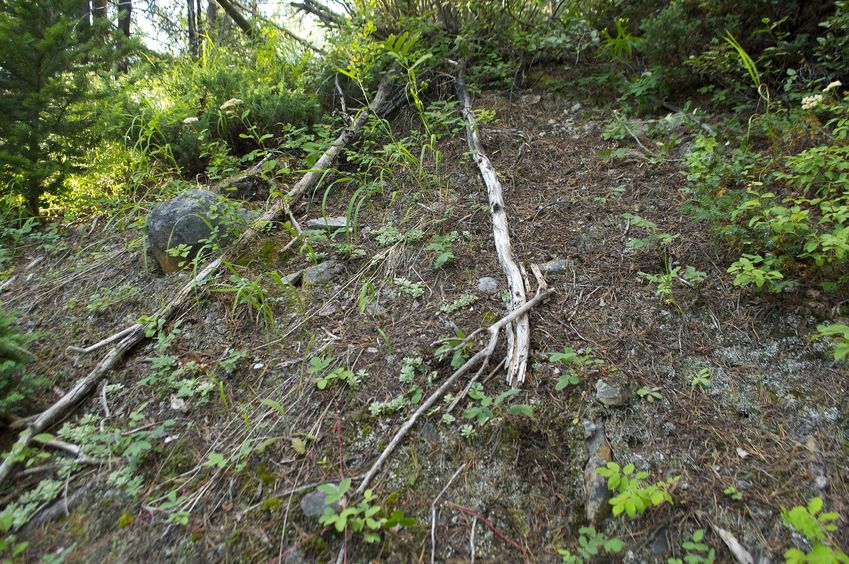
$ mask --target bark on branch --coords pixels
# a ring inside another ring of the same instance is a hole
[[[266,226],[285,213],[291,203],[301,197],[317,184],[328,171],[340,151],[356,137],[365,124],[370,114],[380,109],[387,99],[392,83],[391,72],[382,81],[374,98],[368,107],[362,109],[352,125],[341,133],[332,145],[313,166],[289,191],[284,197],[275,201],[245,233],[218,258],[212,261],[178,291],[166,305],[153,314],[152,320],[168,320],[176,314],[203,285],[208,278],[217,272],[225,260],[232,260],[245,248],[256,239]],[[8,478],[14,464],[14,454],[27,445],[35,435],[43,432],[71,411],[80,402],[88,396],[100,380],[106,376],[124,357],[134,347],[146,338],[145,325],[138,323],[130,327],[127,335],[105,355],[92,371],[59,400],[39,415],[19,436],[18,440],[0,466],[0,485]]]
[[[487,189],[493,228],[493,233],[498,259],[506,277],[510,297],[509,310],[514,311],[521,309],[526,301],[526,291],[524,278],[521,269],[513,257],[502,186],[492,164],[484,152],[478,134],[478,125],[473,112],[469,95],[462,78],[458,78],[455,85],[465,123],[468,144]],[[507,381],[512,386],[524,382],[530,346],[530,328],[528,315],[520,315],[505,328],[508,348],[507,355]]]

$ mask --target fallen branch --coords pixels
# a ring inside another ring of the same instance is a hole
[[[490,338],[487,346],[469,359],[448,378],[442,384],[435,392],[424,401],[412,415],[399,429],[379,457],[365,475],[356,492],[355,497],[362,496],[372,480],[384,463],[414,425],[422,414],[429,410],[461,376],[469,372],[472,367],[480,364],[479,373],[485,369],[496,347],[500,330],[511,324],[518,318],[522,316],[553,292],[549,289],[541,289],[535,296],[520,307],[487,328]]]
[[[73,346],[68,346],[66,350],[83,354],[87,354],[95,351],[129,334],[133,330],[133,326],[131,326],[102,340],[99,342],[86,348]]]
[[[233,260],[237,254],[255,240],[267,225],[285,213],[289,205],[319,183],[339,153],[362,129],[371,113],[381,108],[392,85],[391,72],[382,80],[374,98],[368,106],[360,111],[352,125],[341,133],[332,145],[328,148],[314,165],[283,198],[278,198],[240,238],[220,256],[212,261],[178,291],[172,299],[152,316],[152,320],[168,320],[184,306],[190,296],[211,276],[218,271],[225,260]],[[145,324],[137,323],[128,328],[126,336],[112,348],[87,376],[78,382],[72,390],[38,416],[32,424],[20,434],[18,440],[0,466],[0,485],[6,480],[11,472],[15,455],[30,442],[32,436],[43,432],[67,413],[88,395],[102,378],[119,363],[126,353],[147,337]]]
[[[526,290],[521,271],[513,256],[502,187],[492,164],[484,152],[478,134],[478,125],[473,112],[468,90],[460,77],[455,84],[457,96],[461,104],[461,109],[465,122],[468,144],[487,189],[493,226],[493,233],[498,259],[506,276],[510,299],[509,310],[518,311],[526,302]],[[507,355],[507,381],[511,385],[524,382],[530,346],[530,326],[528,316],[523,314],[505,328],[508,348]]]

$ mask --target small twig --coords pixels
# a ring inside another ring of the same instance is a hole
[[[334,77],[335,86],[338,93],[340,97],[340,103],[342,110],[343,115],[346,115],[348,112],[345,99],[345,96],[340,84],[339,79],[339,73],[337,72]]]
[[[477,518],[478,517],[474,516],[471,528],[470,539],[470,545],[471,559],[470,557],[471,564],[474,564],[475,560],[475,535],[477,522]]]
[[[36,436],[31,439],[32,441],[40,444],[43,446],[64,451],[70,454],[74,455],[76,461],[85,464],[95,465],[100,463],[100,460],[85,455],[80,447],[76,445],[55,439],[47,440],[42,440]]]
[[[116,333],[97,343],[88,347],[68,346],[66,350],[83,354],[87,354],[95,351],[117,340],[122,338],[136,330],[141,325],[135,324],[129,327],[128,327],[117,333]]]
[[[466,465],[464,462],[455,472],[431,504],[431,546],[432,548],[431,563],[435,563],[436,545],[435,536],[437,512],[436,507],[441,498],[457,477],[464,469]]]
[[[461,400],[467,396],[473,384],[479,380],[482,370],[479,370],[474,377],[470,379],[468,383],[461,393],[456,396],[454,400],[449,406],[445,412],[450,414]],[[487,380],[490,378],[506,364],[506,358],[503,358],[500,362],[490,373],[487,378]]]
[[[526,563],[530,563],[530,559],[524,548],[508,536],[490,521],[475,511],[469,508],[448,502],[443,502],[445,506],[450,507],[473,517],[477,520],[479,520],[485,525],[497,536],[520,551],[523,559]]]
[[[110,418],[111,414],[108,406],[106,394],[106,389],[108,386],[108,381],[104,381],[104,383],[101,389],[101,394],[100,396],[101,404],[104,414],[104,421]]]
[[[646,153],[650,155],[654,155],[654,153],[643,144],[630,128],[627,123],[623,118],[621,122],[623,126],[628,133],[635,141],[642,150]]]

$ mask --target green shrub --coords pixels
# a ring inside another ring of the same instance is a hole
[[[716,138],[701,138],[687,158],[695,215],[708,220],[742,255],[729,271],[736,276],[735,283],[778,291],[803,282],[818,284],[829,291],[846,280],[845,266],[849,260],[849,150],[845,143],[849,132],[849,96],[842,97],[839,83],[835,82],[825,88],[819,88],[788,109],[775,104],[768,114],[755,116],[747,138],[739,146],[723,145]]]
[[[0,309],[0,417],[13,413],[22,401],[28,400],[45,385],[44,381],[25,372],[26,365],[33,359],[33,355],[28,351],[28,346],[36,337],[32,334],[23,334],[13,327],[14,316]]]
[[[164,164],[178,168],[187,177],[204,171],[216,149],[208,149],[217,142],[223,142],[227,150],[238,157],[266,147],[268,140],[279,137],[289,128],[308,127],[318,119],[320,107],[317,98],[306,91],[308,80],[305,73],[310,57],[287,54],[281,47],[282,39],[272,30],[264,30],[262,38],[254,43],[235,48],[205,42],[204,52],[195,60],[185,56],[166,66],[165,70],[138,81],[124,100],[127,142]],[[150,68],[143,70],[150,76]]]
[[[819,25],[826,31],[823,35],[817,38],[816,54],[818,62],[836,76],[846,76],[849,69],[849,3],[845,0],[836,0],[835,5],[835,13]]]

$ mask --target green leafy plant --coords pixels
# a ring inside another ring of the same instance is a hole
[[[805,506],[795,506],[789,510],[781,505],[781,516],[785,525],[790,527],[804,537],[811,545],[811,550],[806,553],[796,548],[790,548],[784,553],[785,561],[790,564],[817,563],[833,562],[838,563],[849,563],[849,557],[838,548],[832,545],[830,534],[837,530],[836,522],[840,520],[840,515],[833,512],[821,512],[825,502],[819,497],[815,497]]]
[[[825,337],[830,337],[836,340],[834,351],[834,356],[835,360],[846,360],[849,355],[849,326],[842,324],[834,324],[826,325],[822,324],[817,326],[818,333],[814,337],[814,339]]]
[[[13,326],[15,319],[13,315],[0,308],[0,416],[11,414],[23,403],[28,401],[46,385],[46,380],[27,373],[26,367],[35,357],[29,350],[29,345],[38,337],[31,333],[22,333]]]
[[[712,371],[708,368],[702,368],[693,374],[692,378],[690,383],[692,388],[708,388],[712,386]]]
[[[743,499],[743,495],[736,487],[732,486],[727,486],[722,492],[731,499],[735,501],[740,501]]]
[[[674,290],[673,286],[676,281],[688,287],[694,288],[707,277],[706,273],[698,270],[688,264],[683,270],[681,266],[676,266],[672,267],[667,259],[666,264],[666,272],[659,274],[651,274],[644,272],[638,272],[638,276],[657,286],[654,294],[668,304],[674,303]]]
[[[733,282],[734,286],[745,286],[754,284],[757,289],[765,288],[772,292],[779,292],[788,285],[783,282],[784,276],[778,269],[778,258],[771,255],[763,256],[745,253],[728,268],[727,272],[735,276]]]
[[[374,234],[375,239],[383,246],[391,246],[399,242],[414,243],[421,241],[424,237],[424,233],[420,229],[416,228],[410,229],[402,233],[395,225],[389,223],[380,227]]]
[[[452,302],[444,304],[439,308],[442,313],[451,314],[466,308],[478,300],[478,296],[471,294],[464,294]]]
[[[592,560],[604,554],[608,555],[617,554],[621,552],[624,546],[623,540],[613,537],[608,538],[604,533],[596,531],[593,527],[581,527],[579,530],[578,545],[575,549],[576,554],[572,554],[571,550],[561,549],[557,552],[562,556],[562,564],[583,564]]]
[[[320,523],[325,526],[333,526],[337,532],[342,532],[349,528],[355,533],[361,533],[363,541],[367,543],[380,542],[380,531],[397,527],[409,527],[415,525],[415,519],[406,516],[398,509],[387,515],[380,505],[375,502],[375,496],[372,489],[365,490],[362,500],[355,504],[345,504],[345,497],[351,487],[351,478],[345,478],[338,484],[323,484],[318,486],[318,490],[326,495],[325,500],[326,507],[324,513],[320,518]],[[342,505],[341,510],[336,510],[333,506],[338,503]]]
[[[648,473],[644,471],[636,472],[633,464],[629,464],[623,467],[614,462],[610,462],[595,471],[600,475],[607,478],[607,489],[617,494],[609,501],[615,516],[625,513],[631,518],[643,513],[650,507],[674,502],[668,490],[681,478],[676,477],[650,485],[643,485],[643,481],[648,477]]]
[[[466,361],[469,357],[471,349],[471,343],[467,342],[465,333],[458,329],[453,336],[444,336],[440,338],[440,344],[434,352],[435,357],[439,360],[444,360],[450,353],[450,366],[455,369],[460,368]]]
[[[434,268],[441,268],[452,261],[456,258],[453,252],[452,247],[454,243],[460,236],[456,230],[444,235],[434,235],[431,242],[426,248],[426,250],[434,251],[437,255],[434,261]]]
[[[571,385],[578,385],[582,379],[582,374],[592,367],[604,364],[603,360],[592,356],[592,348],[587,348],[580,352],[571,347],[567,347],[561,352],[554,352],[548,353],[548,361],[552,363],[564,364],[568,367],[567,371],[559,376],[555,388],[558,392]]]
[[[397,277],[392,280],[402,293],[414,299],[417,299],[423,296],[425,292],[425,285],[421,282],[413,282],[403,277]]]
[[[637,250],[648,248],[663,249],[672,243],[679,236],[659,231],[656,223],[645,219],[635,214],[629,213],[624,213],[620,216],[627,221],[633,226],[650,232],[646,237],[640,238],[632,238],[627,241],[626,246],[628,249]]]
[[[641,398],[645,399],[650,402],[663,399],[660,387],[648,386],[643,386],[636,391],[637,395]]]
[[[504,392],[493,398],[487,395],[483,390],[483,386],[477,381],[469,391],[468,395],[471,399],[476,401],[478,404],[468,408],[463,411],[463,417],[466,419],[474,420],[478,426],[484,425],[498,413],[506,413],[512,415],[520,415],[528,417],[533,417],[533,410],[532,406],[524,404],[512,405],[505,410],[501,409],[502,404],[508,399],[513,397],[521,393],[521,389],[513,388]]]
[[[417,374],[427,376],[429,383],[436,373],[428,371],[428,366],[420,355],[404,357],[399,377],[401,384],[407,386],[407,390],[402,394],[388,401],[375,401],[370,406],[370,413],[375,416],[398,412],[408,407],[419,403],[423,395],[422,387],[415,382]]]
[[[666,564],[712,564],[715,560],[715,550],[702,542],[706,533],[703,529],[699,529],[692,534],[691,539],[686,541],[682,545],[682,549],[686,552],[682,559],[674,558],[669,558]]]

